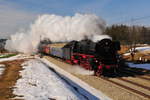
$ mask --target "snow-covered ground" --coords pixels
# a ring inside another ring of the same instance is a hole
[[[113,100],[107,96],[100,91],[97,90],[86,83],[78,78],[67,72],[56,65],[48,61],[48,60],[44,58],[42,59],[38,59],[45,63],[49,67],[53,69],[60,75],[61,75],[62,78],[65,78],[69,84],[76,88],[76,90],[85,96],[86,96],[87,100]]]
[[[135,50],[140,52],[149,51],[150,51],[150,46],[145,46],[143,47],[136,47]],[[130,52],[128,52],[133,50],[131,49],[126,53],[123,55],[126,56],[130,55]]]
[[[32,60],[23,64],[24,71],[23,69],[21,72],[21,74],[22,78],[18,80],[17,81],[14,91],[14,94],[19,95],[24,97],[18,97],[27,100],[48,100],[51,98],[58,100],[86,100],[83,96],[76,92],[72,87],[67,84],[53,72],[49,70],[46,66],[37,60]]]
[[[0,62],[6,61],[10,61],[19,59],[32,58],[34,57],[29,55],[23,54],[17,54],[19,55],[9,57],[7,58],[0,58]],[[5,69],[5,65],[0,64],[0,76],[2,74]],[[0,56],[3,56],[8,54],[1,54]]]
[[[139,68],[149,69],[150,71],[150,64],[137,64],[131,63],[127,63],[130,67],[134,67]],[[136,47],[135,50],[140,52],[149,51],[150,51],[150,46],[145,46],[143,47]],[[123,55],[127,56],[131,54],[130,53],[126,53]]]
[[[5,65],[1,64],[0,64],[0,76],[2,74],[5,68]]]
[[[150,71],[150,64],[137,64],[131,63],[127,63],[130,67],[134,67],[139,68],[149,69]]]
[[[5,61],[10,61],[19,59],[32,58],[34,57],[29,55],[23,54],[18,54],[18,55],[7,58],[0,58],[0,62]]]
[[[143,47],[136,47],[135,50],[140,51],[150,50],[150,46],[147,46]]]
[[[49,65],[39,58],[35,56],[32,56],[23,54],[19,54],[17,55],[12,57],[6,58],[2,58],[1,57],[0,62],[5,61],[10,61],[18,59],[32,58],[36,58],[35,59],[31,59],[22,64],[24,70],[20,71],[20,75],[23,76],[19,79],[18,79],[13,91],[14,94],[18,96],[14,98],[29,100],[52,100],[50,99],[59,100],[112,100],[109,98],[99,91],[98,91],[90,86],[87,85],[87,84],[76,79],[71,76],[71,78],[75,79],[75,82],[74,82],[66,77],[59,77],[59,74],[54,72],[50,70]],[[5,68],[5,66],[4,65],[0,65],[0,73],[1,75]],[[69,75],[64,72],[63,73],[67,75]],[[65,80],[61,78],[66,78]],[[80,84],[75,84],[78,83]]]

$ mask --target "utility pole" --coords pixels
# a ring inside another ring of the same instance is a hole
[[[131,58],[131,60],[134,61],[135,53],[136,41],[135,43],[136,39],[135,41],[136,37],[134,36],[137,36],[133,34],[137,34],[136,33],[134,25],[134,21],[137,21],[135,19],[131,18],[131,24],[130,22],[131,32],[130,30],[131,34],[130,32],[131,45],[130,43],[131,47],[130,45],[131,49],[130,47],[131,52],[130,50]]]

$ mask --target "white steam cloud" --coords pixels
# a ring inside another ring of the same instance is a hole
[[[91,14],[75,14],[75,15],[71,17],[70,16],[62,17],[64,16],[50,15],[43,15],[38,18],[35,22],[36,23],[32,24],[29,31],[20,33],[16,33],[16,34],[11,36],[11,39],[6,42],[6,44],[5,48],[10,51],[13,52],[32,53],[37,51],[37,47],[40,41],[41,40],[47,38],[54,42],[62,42],[74,40],[81,40],[85,38],[86,37],[90,39],[96,39],[97,41],[98,37],[103,37],[97,35],[102,35],[103,32],[105,28],[105,21],[103,20],[99,17],[95,15]],[[95,38],[96,36],[97,38]]]
[[[84,69],[84,68],[80,66],[75,65],[73,66],[72,66],[66,70],[69,71],[71,73],[81,75],[94,75],[94,71]]]

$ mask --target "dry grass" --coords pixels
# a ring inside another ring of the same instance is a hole
[[[123,54],[127,52],[130,48],[129,45],[121,45],[121,51],[120,49],[119,54]]]
[[[13,87],[15,84],[17,80],[18,79],[20,78],[19,73],[20,70],[22,70],[21,64],[25,61],[23,60],[13,60],[15,61],[10,61],[0,62],[0,64],[4,64],[6,67],[3,73],[0,78],[0,100],[9,100],[14,97],[16,96],[12,93],[13,91]]]

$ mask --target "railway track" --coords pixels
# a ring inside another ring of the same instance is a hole
[[[150,76],[149,78],[142,76],[137,76],[140,78],[145,80],[150,81]]]
[[[145,86],[133,81],[123,78],[116,78],[119,80],[124,81],[137,86],[145,89],[149,91],[150,91],[150,87],[149,86]]]
[[[126,75],[128,77],[136,77],[135,81],[137,78],[144,80],[143,81],[147,80],[146,81],[150,82],[150,74],[149,74],[150,72],[146,72],[146,76],[145,74],[144,76],[145,73],[140,71],[135,71],[132,69],[133,70],[125,69],[123,70],[121,70],[119,74],[114,75],[114,77],[117,77],[115,78],[110,79],[112,78],[106,78],[102,77],[104,78],[101,77],[101,79],[102,79],[109,82],[114,84],[120,87],[125,89],[126,90],[135,94],[139,96],[141,96],[149,100],[150,98],[150,86],[146,86],[137,82],[132,80],[126,79]],[[127,86],[129,85],[126,85],[126,83],[131,85]],[[132,85],[131,87],[129,86]],[[139,90],[137,89],[140,88]]]
[[[113,84],[115,84],[116,86],[118,86],[130,92],[134,93],[136,95],[144,97],[146,99],[149,100],[150,99],[150,94],[149,93],[150,93],[149,87],[147,90],[146,86],[141,85],[136,83],[135,83],[131,81],[129,81],[125,79],[119,78],[119,79],[109,79],[109,78],[102,78],[102,77],[101,78],[102,80],[107,81]],[[137,89],[135,87],[139,87],[140,86],[140,88],[142,88],[145,89],[145,91],[144,92]],[[129,83],[129,84],[135,85],[135,87],[132,87],[125,83]],[[120,81],[122,81],[121,83]],[[124,84],[122,84],[124,82]],[[120,81],[117,80],[120,80]],[[148,93],[147,92],[148,91]],[[146,92],[145,91],[146,91]]]
[[[99,77],[102,79],[118,86],[126,90],[135,94],[139,96],[141,96],[149,100],[150,98],[150,76],[149,72],[150,71],[146,72],[146,74],[143,72],[137,71],[126,69],[122,70],[120,70],[118,74],[117,72],[113,77],[114,78],[106,77]],[[144,82],[143,83],[139,82],[139,80]],[[146,83],[148,84],[143,84]]]
[[[122,69],[124,70],[137,75],[148,75],[146,76],[150,77],[150,70],[145,70],[147,69],[143,70],[145,69],[132,68],[126,68]]]
[[[121,70],[120,72],[122,76],[130,76],[137,77],[144,80],[150,81],[150,77],[149,74],[144,74],[146,75],[142,74],[137,73],[139,72],[135,72],[128,70]]]
[[[149,77],[149,73],[144,74],[146,75],[140,73],[140,75],[136,70],[135,72],[133,68],[131,71],[126,70],[124,71],[119,71],[121,72],[111,77],[111,75],[105,77],[87,76],[77,75],[77,77],[78,77],[86,82],[90,85],[99,90],[105,93],[115,100],[117,99],[118,100],[150,100],[150,87],[149,83],[150,83]],[[68,69],[66,67],[71,67],[71,66],[65,63],[62,64],[62,61],[59,60],[59,62],[57,59],[56,64],[59,64],[60,62],[60,67],[64,69]],[[120,95],[119,96],[115,95],[117,94],[120,93]],[[65,64],[65,67],[64,67],[61,65]],[[107,91],[109,91],[114,91],[111,93]],[[144,82],[141,84],[142,80]],[[132,72],[133,70],[134,72],[134,73]],[[52,59],[51,61],[53,61]],[[130,79],[131,77],[131,81]],[[100,87],[101,86],[103,87]],[[124,96],[126,97],[123,97]]]
[[[144,80],[150,81],[150,71],[148,70],[147,72],[135,71],[132,69],[133,70],[126,68],[128,69],[119,70],[119,74],[122,74],[118,76],[130,76],[137,77]]]

